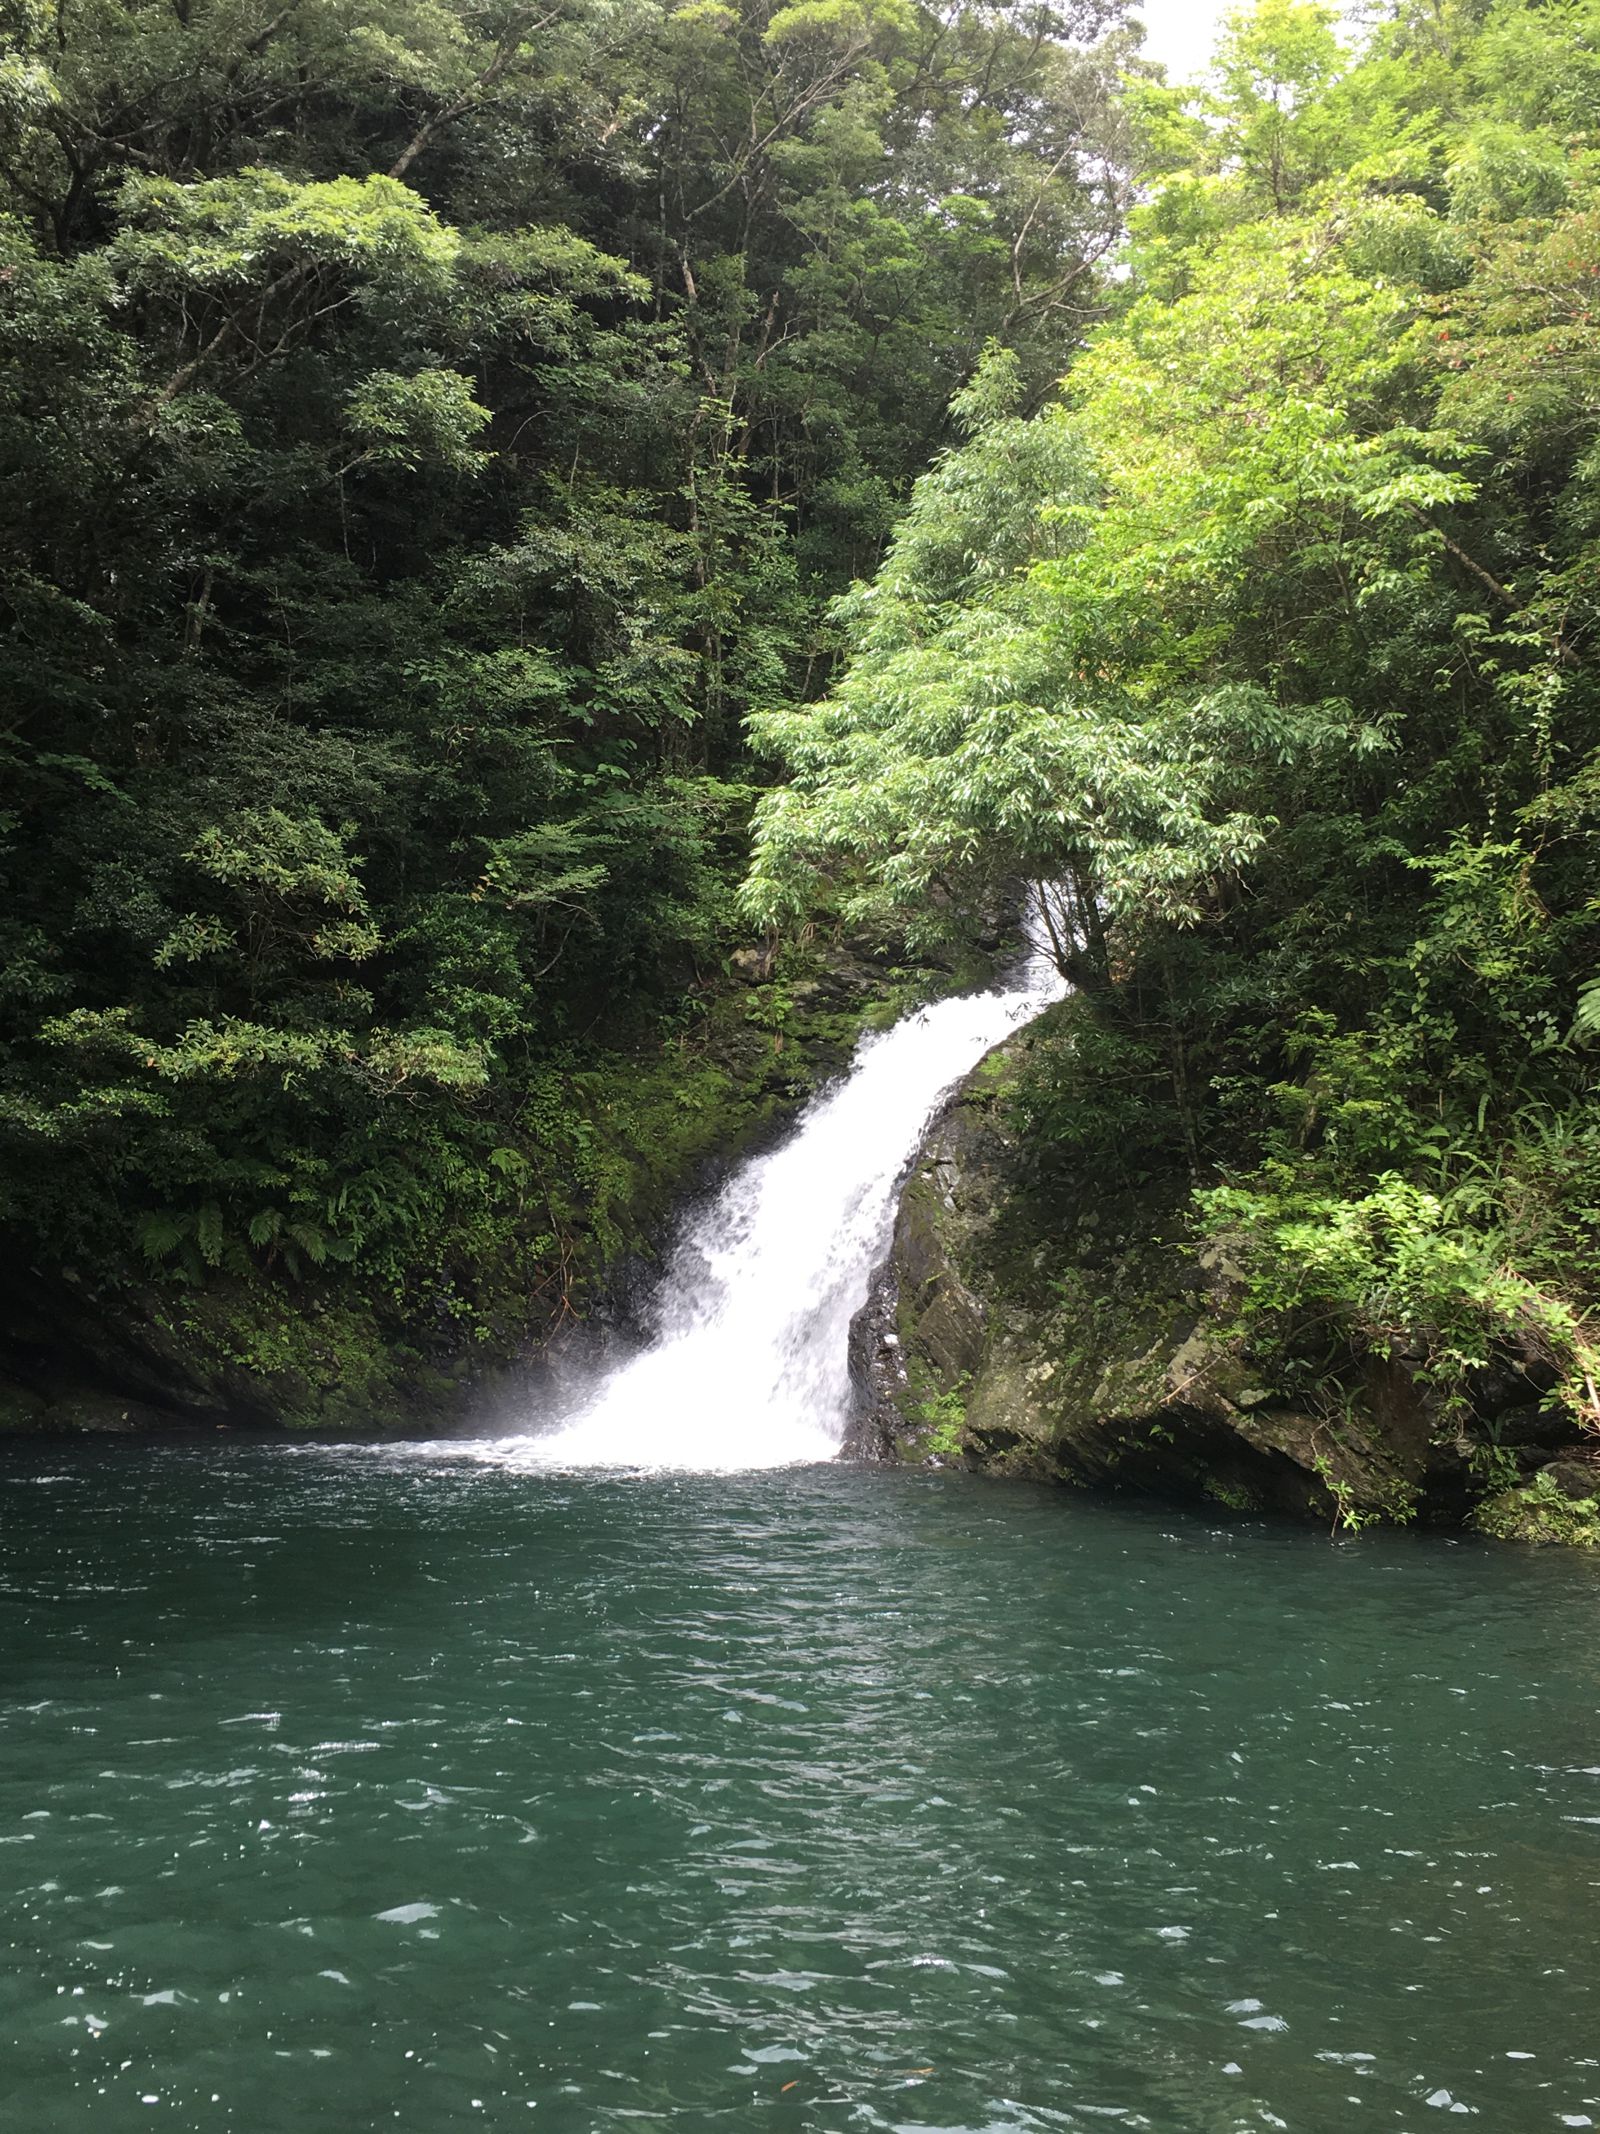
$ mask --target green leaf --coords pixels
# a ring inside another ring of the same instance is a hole
[[[221,1263],[224,1246],[224,1223],[221,1209],[216,1202],[207,1202],[199,1210],[195,1220],[194,1235],[201,1254],[208,1266],[215,1267]]]
[[[189,1227],[187,1223],[169,1214],[162,1213],[147,1217],[140,1226],[139,1239],[141,1250],[151,1259],[157,1261],[170,1257],[183,1242]]]

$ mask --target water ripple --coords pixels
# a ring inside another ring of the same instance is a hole
[[[1109,2126],[1171,2134],[1433,2125],[1436,2112],[1516,2131],[1600,2121],[1600,2071],[1588,2040],[1597,1849],[1595,1566],[1406,1536],[1338,1547],[1299,1532],[1096,1505],[1029,1490],[821,1468],[738,1478],[572,1481],[457,1462],[236,1448],[224,1453],[15,1453],[4,1468],[0,1598],[7,1620],[0,1842],[10,1961],[0,1971],[9,2124],[40,2134],[109,2134],[148,2124],[260,2134],[323,2126],[433,2134],[459,2127],[898,2134],[1078,2134]]]

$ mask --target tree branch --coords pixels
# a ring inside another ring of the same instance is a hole
[[[552,10],[534,20],[526,16],[515,19],[502,35],[493,56],[477,78],[453,100],[422,123],[388,172],[392,179],[400,180],[440,129],[450,124],[482,99],[508,68],[522,42],[556,20],[559,10]]]
[[[174,374],[156,396],[158,406],[167,404],[188,387],[203,368],[227,347],[240,332],[244,317],[254,305],[260,316],[272,298],[296,287],[309,276],[311,270],[301,261],[287,269],[272,281],[254,298],[228,317],[206,345]]]
[[[1527,607],[1512,590],[1495,577],[1417,505],[1406,505],[1406,509],[1411,516],[1437,537],[1450,555],[1515,614],[1527,614]],[[1561,664],[1569,667],[1579,665],[1577,657],[1558,635],[1554,645],[1555,655]]]

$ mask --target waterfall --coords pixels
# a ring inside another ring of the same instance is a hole
[[[657,1291],[649,1347],[614,1371],[583,1405],[545,1432],[455,1448],[514,1466],[741,1470],[834,1458],[851,1411],[847,1331],[891,1240],[898,1184],[940,1102],[998,1041],[1038,1013],[1064,990],[1052,964],[1036,954],[1014,987],[946,1000],[913,1013],[887,1032],[863,1039],[847,1077],[812,1100],[783,1144],[742,1164],[706,1208],[686,1222]]]

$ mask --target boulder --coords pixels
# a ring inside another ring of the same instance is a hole
[[[1001,1474],[1205,1498],[1241,1508],[1293,1513],[1351,1527],[1430,1511],[1459,1522],[1495,1477],[1550,1461],[1580,1438],[1571,1414],[1545,1399],[1550,1375],[1534,1358],[1509,1354],[1475,1376],[1466,1419],[1447,1415],[1422,1375],[1423,1347],[1398,1340],[1386,1355],[1336,1354],[1315,1399],[1282,1391],[1241,1333],[1242,1274],[1223,1245],[1196,1246],[1188,1222],[1189,1181],[1180,1175],[1072,1205],[1038,1192],[1008,1099],[1034,1037],[1025,1031],[989,1056],[935,1120],[904,1187],[890,1255],[852,1332],[852,1363],[861,1406],[851,1449],[872,1456],[950,1462]],[[1571,1497],[1580,1479],[1558,1460],[1549,1487]],[[1600,1492],[1600,1472],[1583,1469],[1585,1493]]]

